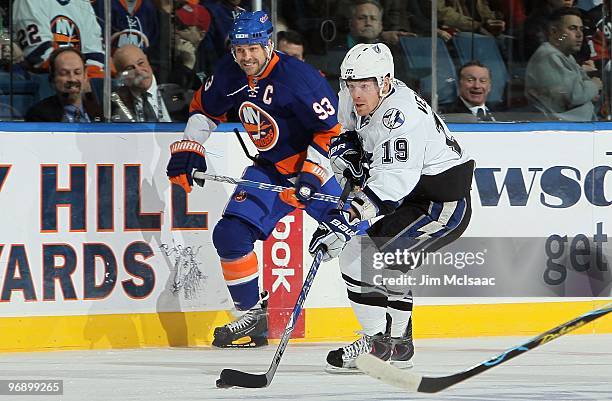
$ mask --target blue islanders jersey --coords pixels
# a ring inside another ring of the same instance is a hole
[[[137,0],[132,11],[130,11],[125,0],[115,0],[111,2],[111,28],[112,32],[111,41],[111,47],[113,51],[127,44],[135,45],[144,50],[150,47],[155,49],[158,44],[158,13],[152,0]],[[104,1],[98,0],[92,3],[96,12],[101,29],[104,29]]]
[[[311,66],[290,56],[275,52],[263,73],[256,77],[248,76],[242,71],[231,55],[227,55],[219,61],[214,73],[195,94],[190,107],[190,114],[201,113],[213,120],[217,124],[226,121],[226,112],[235,107],[244,127],[262,157],[273,163],[278,171],[288,177],[296,175],[301,169],[306,158],[328,170],[328,149],[330,139],[340,133],[340,126],[337,119],[337,96],[319,72]]]

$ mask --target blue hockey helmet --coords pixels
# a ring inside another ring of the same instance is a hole
[[[241,45],[259,44],[266,47],[273,31],[273,27],[269,16],[263,11],[254,11],[256,12],[243,11],[235,20],[232,29],[229,33],[230,42],[232,46]]]

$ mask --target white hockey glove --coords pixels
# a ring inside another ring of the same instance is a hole
[[[351,183],[353,187],[363,187],[367,178],[367,172],[363,165],[364,161],[364,153],[356,131],[346,131],[339,136],[332,138],[329,151],[329,157],[333,173],[340,186],[343,187],[348,179]]]
[[[309,252],[313,257],[320,248],[324,252],[322,261],[328,261],[338,256],[352,236],[356,235],[358,231],[357,226],[360,220],[356,218],[350,221],[350,215],[348,211],[333,209],[319,225],[313,236],[309,245]]]

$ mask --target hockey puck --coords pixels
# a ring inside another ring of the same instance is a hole
[[[228,388],[232,387],[232,386],[226,383],[220,378],[216,380],[216,387],[219,388]]]

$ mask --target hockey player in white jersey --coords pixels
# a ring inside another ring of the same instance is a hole
[[[392,55],[388,47],[380,44],[358,44],[347,53],[341,65],[341,86],[338,118],[344,133],[332,140],[329,153],[334,173],[341,186],[351,179],[355,190],[355,197],[346,211],[333,211],[318,227],[308,248],[312,255],[323,246],[325,261],[340,255],[340,265],[351,305],[363,329],[363,336],[353,343],[331,352],[327,355],[328,371],[355,371],[355,357],[368,352],[399,367],[410,367],[414,349],[412,339],[412,298],[409,287],[377,285],[370,280],[372,266],[362,262],[360,241],[353,239],[344,251],[345,246],[356,232],[355,228],[360,221],[369,220],[373,223],[366,233],[377,251],[394,253],[398,250],[418,253],[435,251],[456,239],[465,231],[471,216],[470,193],[474,163],[453,137],[444,123],[424,100],[402,82],[394,79],[394,67]],[[385,277],[394,277],[418,266],[419,262],[406,265],[385,266]]]

